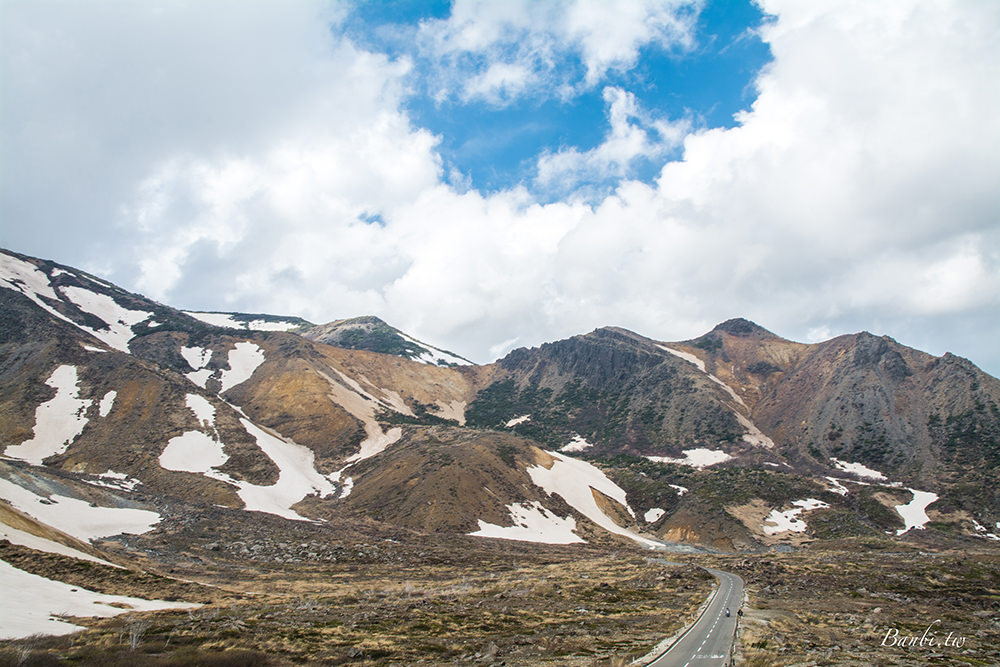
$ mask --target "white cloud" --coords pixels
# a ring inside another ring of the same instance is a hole
[[[573,91],[597,86],[611,70],[624,71],[635,65],[641,48],[652,44],[664,49],[690,49],[694,44],[693,31],[702,0],[636,0],[626,3],[610,3],[599,0],[569,0],[565,2],[548,2],[544,0],[508,0],[504,2],[489,2],[482,0],[455,0],[448,18],[425,21],[420,27],[418,42],[423,57],[434,63],[432,75],[439,100],[454,94],[465,100],[481,98],[494,104],[508,103],[523,94],[557,89],[564,95],[572,95]]]
[[[655,183],[627,181],[634,159],[663,159],[685,129],[646,114],[623,88],[608,88],[609,134],[595,150],[567,149],[540,160],[539,175],[567,189],[565,200],[542,205],[523,187],[489,194],[448,186],[434,135],[413,125],[403,108],[411,62],[364,51],[337,34],[335,11],[304,4],[5,3],[2,25],[2,214],[11,248],[72,263],[110,266],[112,279],[182,307],[299,314],[316,321],[374,313],[422,339],[483,362],[517,344],[534,344],[613,323],[664,339],[692,337],[731,316],[742,315],[796,339],[872,328],[940,354],[948,348],[998,372],[996,312],[1000,307],[1000,214],[995,175],[1000,172],[1000,79],[1000,4],[955,0],[936,3],[790,2],[767,0],[761,4],[777,18],[761,32],[776,58],[758,79],[759,97],[735,128],[702,130],[683,136],[683,159],[666,163]],[[560,83],[589,86],[611,68],[628,67],[644,44],[685,44],[664,17],[686,16],[671,4],[641,5],[642,13],[600,19],[601,3],[457,3],[446,23],[426,23],[421,39],[484,75],[475,96],[502,100],[543,87],[554,96],[567,48],[580,62]],[[573,187],[610,172],[622,179],[610,194],[583,204]]]
[[[536,183],[545,191],[570,192],[584,183],[616,183],[631,173],[630,168],[636,160],[661,158],[680,144],[690,127],[690,123],[684,120],[672,123],[661,119],[651,120],[638,107],[634,95],[618,87],[606,87],[603,96],[608,106],[609,131],[601,144],[587,151],[581,151],[575,147],[565,148],[557,152],[544,154],[538,159]]]
[[[523,64],[500,62],[491,64],[484,72],[474,75],[468,82],[463,93],[463,97],[466,101],[481,98],[493,104],[500,105],[513,99],[520,95],[535,78],[535,74]]]

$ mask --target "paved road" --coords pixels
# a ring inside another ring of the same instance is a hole
[[[719,585],[709,606],[691,629],[684,635],[663,655],[655,661],[650,663],[649,667],[721,667],[729,664],[730,650],[734,636],[738,612],[743,598],[743,580],[735,574],[712,569],[707,570],[718,579]],[[728,607],[732,614],[727,618],[724,610]]]

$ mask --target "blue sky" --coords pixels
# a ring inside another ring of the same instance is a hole
[[[747,110],[755,97],[754,81],[761,68],[770,60],[770,52],[756,32],[766,18],[760,8],[748,0],[727,0],[688,7],[693,21],[694,44],[686,48],[656,42],[642,46],[632,68],[606,72],[599,85],[584,86],[569,97],[553,96],[549,87],[504,102],[454,97],[435,99],[427,88],[429,75],[421,68],[434,69],[415,48],[413,33],[422,22],[447,20],[450,6],[447,2],[366,2],[351,7],[345,27],[358,42],[397,57],[409,57],[415,60],[414,93],[405,100],[405,108],[415,123],[441,137],[438,150],[447,167],[468,179],[466,183],[481,191],[492,192],[531,182],[537,156],[571,146],[586,152],[602,143],[607,127],[603,85],[626,88],[648,114],[675,119],[687,118],[697,127],[733,127],[736,112]],[[556,66],[563,82],[579,82],[586,70],[576,53],[564,53]],[[659,161],[638,160],[630,174],[647,181],[659,173]]]
[[[317,322],[372,313],[421,339],[484,363],[512,350],[616,324],[660,340],[691,339],[730,317],[745,316],[787,338],[811,342],[866,329],[938,355],[950,350],[1000,374],[1000,115],[1000,3],[961,0],[915,3],[860,0],[633,0],[534,0],[419,2],[114,0],[4,0],[0,10],[0,245],[81,268],[181,308],[298,315]]]

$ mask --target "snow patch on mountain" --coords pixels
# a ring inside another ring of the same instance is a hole
[[[338,378],[316,371],[329,383],[331,400],[362,422],[366,437],[356,454],[346,460],[352,464],[376,455],[402,438],[402,429],[397,426],[384,432],[375,419],[376,410],[385,407],[392,408],[391,404],[387,404],[384,400],[380,400],[364,390],[358,383],[337,369],[333,369]]]
[[[0,479],[0,498],[15,508],[39,521],[78,539],[86,541],[122,534],[140,534],[150,531],[162,518],[155,512],[140,509],[113,507],[99,507],[82,500],[54,494],[47,498],[38,495],[8,480]]]
[[[190,380],[198,386],[204,389],[207,387],[207,382],[213,375],[215,371],[207,367],[213,355],[213,350],[195,346],[185,347],[181,348],[180,352],[182,356],[188,364],[194,370],[184,375]]]
[[[402,333],[397,331],[399,336],[405,340],[419,347],[424,351],[415,357],[411,357],[412,360],[429,365],[444,366],[454,366],[471,365],[471,362],[446,351],[430,346]]]
[[[203,427],[208,428],[214,428],[216,409],[208,400],[201,396],[194,394],[187,394],[185,398],[185,405],[192,411]]]
[[[645,512],[644,516],[644,520],[648,523],[654,523],[660,519],[665,513],[665,510],[661,508],[651,508]]]
[[[693,448],[695,449],[683,450],[684,458],[677,458],[654,456],[646,456],[647,459],[654,462],[679,464],[701,469],[733,459],[734,457],[721,450],[712,450],[705,448]]]
[[[573,438],[570,442],[559,449],[560,452],[581,452],[592,447],[593,445],[587,441],[581,436],[575,433]]]
[[[842,471],[862,477],[882,481],[887,481],[886,476],[880,472],[869,468],[859,463],[846,462],[836,458],[831,458],[836,468]]]
[[[685,487],[679,485],[671,484],[667,484],[672,488],[676,490],[678,496],[682,496],[690,490]]]
[[[828,503],[812,498],[792,502],[793,508],[785,511],[771,510],[770,514],[766,519],[762,529],[765,534],[772,535],[783,532],[805,532],[807,528],[806,522],[798,517],[804,512],[829,507]],[[765,525],[769,522],[774,525]]]
[[[239,419],[247,433],[255,439],[259,448],[278,468],[279,474],[277,482],[266,487],[235,479],[216,469],[228,460],[215,428],[215,408],[203,397],[188,393],[186,403],[199,421],[202,428],[214,430],[214,436],[198,431],[188,431],[169,440],[159,459],[160,465],[167,470],[196,473],[233,485],[248,511],[259,511],[295,520],[307,520],[290,508],[307,496],[315,494],[325,497],[336,492],[332,482],[315,470],[315,454],[308,448],[282,439],[259,427],[243,416]]]
[[[842,496],[847,496],[850,490],[842,484],[842,480],[832,477],[828,476],[824,478],[829,481],[831,485],[830,491],[838,494]]]
[[[235,318],[233,313],[202,312],[194,311],[182,311],[187,315],[211,325],[224,328],[259,331],[277,331],[284,332],[301,327],[301,323],[277,319],[273,320],[257,319],[248,320]]]
[[[220,379],[221,386],[219,392],[221,394],[249,379],[260,365],[264,363],[265,357],[262,349],[252,342],[245,341],[236,344],[229,352],[228,357],[229,368],[221,372]]]
[[[766,435],[750,420],[738,412],[733,412],[738,421],[747,431],[742,437],[744,441],[753,446],[768,448],[774,448],[774,442]]]
[[[170,439],[158,459],[160,466],[167,470],[205,474],[210,477],[231,483],[233,480],[227,475],[214,472],[214,468],[225,464],[229,457],[225,454],[221,443],[211,436],[199,431],[187,431]]]
[[[702,372],[707,374],[707,370],[704,361],[693,354],[676,349],[663,345],[656,345],[661,349],[690,363],[694,365]]]
[[[193,370],[198,370],[207,366],[213,355],[213,350],[195,346],[183,346],[180,350],[181,355]]]
[[[534,484],[549,493],[559,495],[574,509],[599,526],[610,532],[627,537],[641,544],[652,547],[659,546],[658,542],[645,538],[619,525],[601,510],[594,496],[594,491],[598,491],[618,503],[634,518],[635,514],[627,502],[625,491],[612,482],[601,470],[589,463],[569,457],[553,451],[546,451],[554,460],[550,469],[541,465],[529,467],[527,471]]]
[[[132,326],[152,317],[152,312],[130,310],[121,306],[109,296],[95,293],[84,288],[73,286],[60,287],[60,292],[77,308],[99,318],[107,324],[107,329],[96,330],[74,321],[51,306],[44,299],[66,302],[54,289],[48,276],[33,264],[0,252],[0,286],[18,291],[51,315],[72,325],[120,351],[129,352],[128,343],[134,336]],[[91,281],[112,289],[109,285],[91,279]]]
[[[307,520],[290,508],[308,496],[315,494],[324,497],[334,494],[336,490],[330,481],[315,469],[315,454],[306,447],[281,439],[259,427],[246,418],[240,418],[241,424],[256,440],[259,447],[279,469],[279,479],[273,486],[259,486],[240,481],[238,494],[249,511],[260,511],[295,520]]]
[[[237,483],[228,476],[213,469],[225,464],[229,458],[226,454],[215,430],[215,409],[204,397],[188,393],[185,398],[185,404],[192,411],[202,428],[213,430],[214,436],[200,431],[187,431],[170,439],[158,459],[160,465],[165,469],[175,471],[198,473],[229,483]]]
[[[507,428],[511,428],[520,424],[527,422],[531,420],[531,415],[523,415],[511,419],[506,422],[505,425]]]
[[[62,293],[81,310],[97,317],[106,323],[108,330],[84,328],[108,345],[123,352],[129,352],[128,342],[134,337],[133,326],[148,319],[153,316],[153,312],[132,310],[122,307],[110,296],[93,292],[84,288],[73,286],[64,286],[59,288]]]
[[[5,524],[0,521],[0,539],[6,539],[12,544],[26,547],[40,552],[56,554],[109,566],[114,567],[120,567],[105,560],[61,543]]]
[[[354,483],[353,477],[348,477],[342,484],[340,495],[339,494],[339,499],[343,499],[349,496],[353,489]]]
[[[978,537],[982,537],[986,539],[992,539],[990,540],[1000,541],[1000,536],[989,532],[987,528],[974,519],[972,521],[975,530]],[[998,528],[1000,528],[1000,524],[998,524]]]
[[[109,469],[108,471],[96,476],[96,479],[84,479],[84,482],[97,486],[124,491],[132,491],[137,485],[142,484],[140,480],[130,477],[125,473],[117,473]]]
[[[20,639],[38,634],[47,635],[64,635],[87,629],[60,618],[67,616],[90,617],[111,617],[129,612],[197,608],[199,604],[158,600],[148,600],[132,597],[96,593],[87,589],[48,579],[16,568],[0,560],[0,590],[4,590],[5,606],[17,612],[0,614],[0,640]]]
[[[736,404],[749,412],[749,408],[743,400],[732,387],[716,376],[708,372],[704,362],[695,355],[663,345],[658,345],[659,348],[694,365],[712,381],[724,389]],[[733,410],[734,415],[746,432],[742,437],[744,441],[753,446],[768,448],[774,448],[774,442],[755,425],[748,417],[737,410]]]
[[[10,445],[3,451],[6,456],[26,461],[35,465],[41,465],[43,460],[51,456],[65,452],[68,447],[82,432],[88,422],[85,413],[91,404],[92,400],[79,398],[77,367],[70,365],[61,365],[55,369],[46,382],[48,386],[56,389],[56,395],[36,408],[34,432],[33,437],[17,445]]]
[[[704,362],[695,355],[663,345],[658,345],[657,347],[694,365],[712,381],[716,383],[727,392],[736,403],[746,408],[746,404],[733,388],[716,376],[708,372]]]
[[[896,536],[902,535],[912,529],[923,530],[930,520],[926,513],[926,508],[940,497],[936,493],[907,489],[914,495],[909,503],[895,506],[895,510],[904,519],[904,528],[896,530]]]
[[[561,518],[548,510],[537,501],[525,504],[515,503],[506,506],[514,526],[501,526],[478,520],[479,530],[468,534],[474,536],[551,544],[568,544],[585,542],[573,532],[576,528],[576,520],[571,516]]]
[[[0,252],[0,286],[20,292],[44,310],[55,317],[78,327],[83,328],[45,302],[42,297],[57,301],[61,300],[52,287],[48,276],[33,264]]]
[[[98,410],[99,416],[103,418],[108,416],[113,407],[117,394],[116,390],[111,390],[104,395],[99,403]]]

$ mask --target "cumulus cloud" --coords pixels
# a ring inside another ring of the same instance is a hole
[[[634,95],[618,87],[606,87],[603,92],[603,97],[608,106],[609,130],[601,144],[584,152],[574,147],[566,147],[556,152],[543,154],[538,160],[536,181],[542,190],[549,192],[570,193],[586,184],[618,183],[627,176],[632,175],[632,167],[636,162],[661,159],[678,147],[692,125],[687,120],[673,121],[651,118],[639,109]]]
[[[484,362],[516,345],[533,344],[611,324],[663,339],[694,337],[727,317],[745,315],[780,333],[804,340],[868,328],[937,353],[958,351],[996,373],[1000,276],[1000,204],[995,175],[1000,172],[1000,45],[1000,4],[956,0],[928,3],[762,1],[773,20],[760,29],[775,58],[756,80],[758,97],[733,128],[693,130],[640,109],[626,87],[606,88],[609,133],[594,150],[571,147],[539,158],[538,177],[562,189],[564,197],[542,201],[523,186],[492,193],[450,186],[437,151],[439,138],[415,125],[404,109],[420,59],[394,58],[358,46],[338,32],[339,8],[301,3],[85,3],[3,3],[1,191],[5,243],[18,250],[110,271],[110,278],[182,307],[299,314],[318,322],[373,312],[418,337]],[[644,44],[685,45],[692,4],[637,3],[623,16],[602,16],[604,3],[456,3],[448,20],[423,25],[424,46],[472,63],[482,78],[440,82],[446,91],[499,102],[542,89],[561,96],[551,78],[571,87],[597,85],[606,71],[631,66]],[[659,175],[646,183],[632,179],[635,160],[660,160]],[[611,174],[615,180],[601,197],[580,198],[579,189]],[[580,67],[562,76],[566,49],[575,53]]]
[[[433,62],[432,75],[438,99],[456,95],[464,100],[481,99],[500,106],[526,94],[559,90],[564,97],[599,84],[610,70],[625,71],[636,63],[641,48],[651,46],[669,50],[691,49],[695,42],[693,34],[701,0],[636,0],[626,3],[610,3],[599,0],[569,0],[562,2],[527,0],[488,2],[481,0],[455,0],[448,18],[429,20],[421,24],[417,39],[421,55]]]

